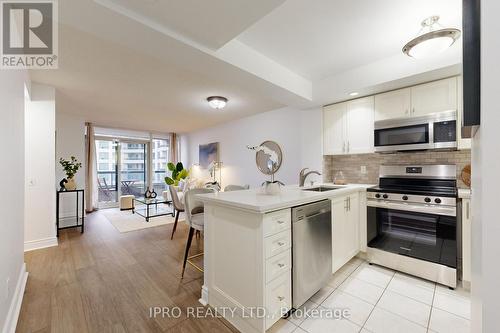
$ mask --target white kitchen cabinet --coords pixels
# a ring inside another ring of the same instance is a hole
[[[471,211],[471,198],[463,198],[462,201],[462,279],[466,284],[470,284],[471,278],[471,224],[472,220]]]
[[[440,112],[444,111],[457,110],[458,103],[457,96],[457,77],[450,78],[436,81],[411,87],[411,116],[423,116],[432,113]]]
[[[332,199],[332,273],[334,273],[356,255],[360,251],[359,230],[359,194],[357,193],[352,194]]]
[[[347,103],[340,103],[325,107],[323,111],[323,155],[336,155],[345,154],[346,147],[345,140],[345,134],[346,130],[345,125],[345,115],[347,111]]]
[[[404,88],[376,95],[375,96],[375,121],[396,118],[400,118],[405,117],[410,115],[411,103],[411,88]]]
[[[374,103],[374,96],[362,98],[325,107],[323,111],[323,150],[325,155],[359,154],[364,153],[370,153],[374,151],[374,115],[373,111]]]
[[[347,140],[346,149],[347,153],[352,154],[374,153],[374,96],[354,100],[347,103],[346,130],[346,142]]]

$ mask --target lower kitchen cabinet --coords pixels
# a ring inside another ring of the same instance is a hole
[[[471,224],[472,220],[471,211],[471,198],[463,198],[462,201],[462,280],[466,288],[470,284],[471,278]]]
[[[360,215],[359,204],[359,193],[354,193],[348,195],[332,199],[332,273],[334,273],[356,255],[360,249],[360,244],[359,219]]]

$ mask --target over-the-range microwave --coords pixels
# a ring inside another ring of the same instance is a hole
[[[457,111],[446,111],[422,116],[407,118],[388,119],[375,122],[374,138],[375,152],[388,152],[414,150],[443,149],[457,149],[456,123]]]

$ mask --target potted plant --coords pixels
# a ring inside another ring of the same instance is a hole
[[[71,156],[69,161],[62,158],[60,158],[59,162],[63,168],[63,169],[66,174],[67,178],[66,178],[61,181],[61,185],[65,184],[64,185],[65,190],[74,190],[78,187],[74,179],[74,177],[79,169],[82,165],[74,156]]]
[[[167,185],[171,185],[178,186],[180,181],[186,179],[189,175],[189,170],[185,169],[183,165],[180,161],[176,164],[169,162],[167,165],[168,170],[172,172],[170,177],[165,177],[165,181]]]

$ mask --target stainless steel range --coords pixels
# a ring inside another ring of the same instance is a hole
[[[455,288],[457,281],[457,258],[460,245],[457,241],[457,235],[459,220],[457,220],[457,196],[456,165],[421,165],[419,166],[380,166],[379,187],[367,189],[367,240],[368,246],[367,255],[370,262],[414,275]]]

